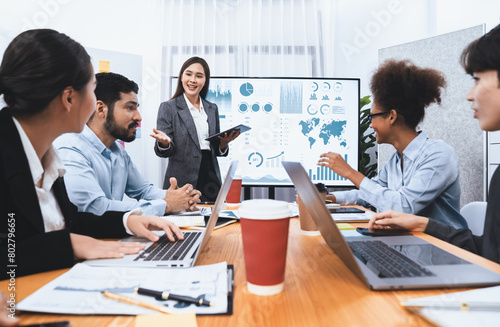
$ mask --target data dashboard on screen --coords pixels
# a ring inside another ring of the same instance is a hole
[[[238,174],[242,176],[244,185],[261,185],[288,186],[292,184],[280,161],[300,161],[314,183],[321,182],[328,186],[353,186],[350,181],[339,176],[328,168],[316,165],[322,153],[338,152],[352,168],[358,169],[360,79],[345,78],[254,78],[232,77],[211,77],[206,100],[218,105],[220,120],[220,129],[224,130],[240,124],[248,125],[252,129],[231,142],[228,157],[218,157],[222,176],[232,160],[239,160]],[[172,95],[177,84],[177,77],[172,77]]]

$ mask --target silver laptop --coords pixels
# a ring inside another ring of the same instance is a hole
[[[238,165],[238,161],[232,161],[225,179],[221,187],[206,227],[203,231],[184,231],[184,240],[180,241],[170,242],[164,234],[156,243],[148,242],[146,249],[135,255],[127,255],[122,258],[114,259],[108,259],[88,260],[84,263],[94,266],[115,266],[138,267],[190,267],[194,266],[200,253],[206,245],[215,226]],[[146,240],[145,238],[132,237],[121,240],[123,241],[135,241]]]
[[[500,284],[500,275],[462,259],[422,239],[412,235],[374,237],[361,235],[344,238],[331,216],[322,199],[302,165],[297,162],[282,162],[296,189],[319,229],[322,236],[333,251],[360,280],[373,290],[407,289],[473,287]]]

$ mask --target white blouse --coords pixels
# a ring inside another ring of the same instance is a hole
[[[209,137],[209,133],[208,116],[204,110],[203,105],[201,98],[200,99],[200,109],[196,108],[188,99],[184,92],[183,95],[192,116],[194,121],[195,126],[197,131],[200,148],[202,150],[210,150],[210,142],[205,139]]]
[[[52,187],[56,179],[63,176],[66,171],[63,163],[58,156],[56,150],[51,146],[40,162],[36,152],[23,128],[17,120],[13,118],[15,124],[19,133],[23,147],[25,151],[29,164],[33,180],[40,206],[46,232],[61,230],[65,228],[65,221],[62,213],[53,191]],[[36,186],[42,179],[41,187]]]

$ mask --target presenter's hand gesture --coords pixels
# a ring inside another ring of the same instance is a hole
[[[403,229],[415,232],[423,232],[426,228],[429,218],[403,213],[390,210],[375,214],[371,219],[368,225],[368,228],[379,229]]]
[[[150,134],[150,136],[157,140],[159,145],[164,148],[168,148],[171,141],[171,138],[163,132],[161,131],[156,130],[158,129],[153,128],[153,133]]]
[[[352,182],[359,188],[360,183],[366,177],[360,173],[352,168],[343,158],[340,154],[332,152],[328,152],[320,155],[320,160],[318,161],[318,165],[328,167],[340,176],[348,179]]]
[[[134,234],[146,237],[151,241],[155,242],[159,240],[159,236],[151,231],[164,231],[170,241],[174,241],[173,233],[180,239],[184,239],[183,234],[179,228],[173,223],[159,217],[155,216],[148,216],[130,215],[127,221],[127,226]]]
[[[120,258],[128,254],[135,254],[144,249],[146,245],[136,242],[127,242],[105,241],[98,240],[91,237],[72,233],[70,233],[70,237],[75,257],[78,259],[91,259],[114,258]],[[132,215],[128,218],[132,217]]]
[[[219,136],[220,144],[220,149],[222,150],[226,148],[230,142],[237,138],[240,134],[240,130],[234,130],[230,133],[225,133],[224,136]]]
[[[184,210],[196,210],[196,204],[200,202],[199,198],[202,194],[200,192],[192,187],[191,184],[187,184],[180,188],[178,187],[176,178],[172,177],[170,180],[170,186],[166,193],[165,200],[167,203],[166,209],[166,213],[177,212]]]

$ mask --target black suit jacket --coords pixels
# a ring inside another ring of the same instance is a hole
[[[74,256],[69,233],[74,233],[86,235],[98,238],[118,238],[127,235],[122,222],[123,212],[108,212],[101,216],[77,212],[77,208],[69,200],[64,183],[63,178],[57,179],[53,186],[53,190],[65,220],[66,229],[46,233],[39,203],[27,158],[17,129],[13,121],[9,108],[5,108],[0,111],[0,213],[2,222],[0,229],[1,261],[5,271],[0,275],[3,280],[12,276],[6,275],[7,265],[14,265],[15,275],[19,276],[51,270],[69,267],[74,264]]]
[[[169,150],[163,151],[159,148],[158,142],[155,142],[155,153],[161,157],[168,157],[169,161],[165,177],[163,188],[168,189],[170,186],[169,177],[176,177],[179,186],[189,183],[195,187],[197,186],[199,172],[202,158],[202,154],[194,121],[183,95],[169,101],[161,103],[158,113],[157,120],[157,129],[162,131],[170,137],[172,141]],[[209,136],[220,132],[220,126],[219,115],[217,105],[202,99],[203,106],[207,116],[209,131]],[[217,139],[210,143],[212,162],[215,169],[216,178],[221,182],[221,177],[218,163],[217,156],[227,156],[229,150],[222,154],[219,148],[221,140]]]
[[[479,236],[473,235],[469,229],[457,229],[439,222],[434,219],[430,219],[425,231],[427,233],[441,239],[472,252],[480,255],[490,260],[500,263],[500,169],[497,168],[492,177],[489,191],[486,215],[483,235]]]

